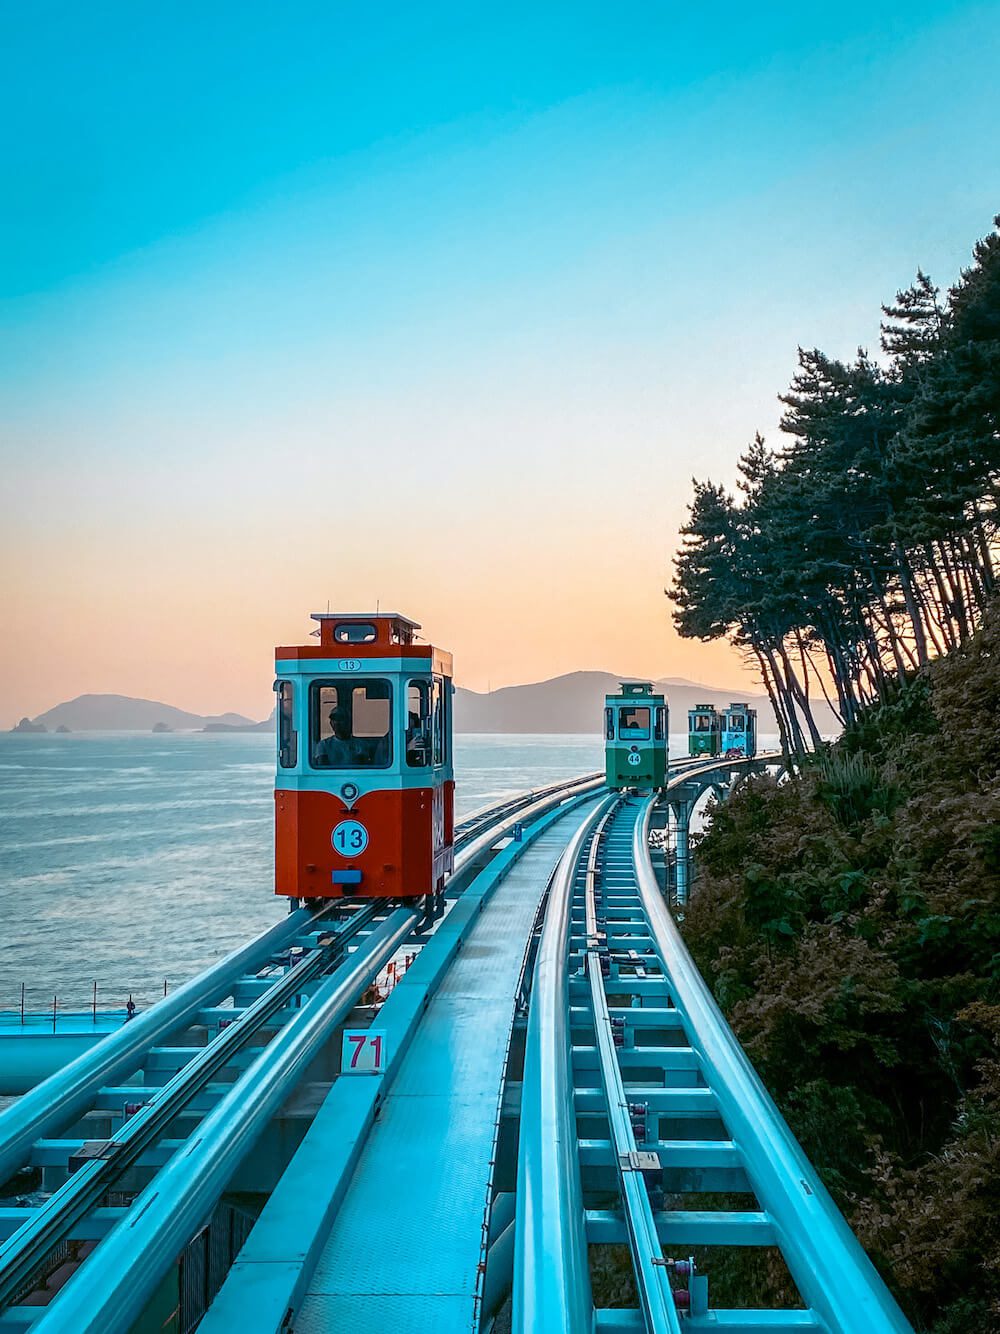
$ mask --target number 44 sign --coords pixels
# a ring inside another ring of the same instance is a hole
[[[385,1033],[381,1030],[366,1029],[356,1031],[344,1030],[342,1037],[342,1049],[341,1074],[382,1074],[385,1064]]]

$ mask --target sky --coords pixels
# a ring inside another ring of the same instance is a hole
[[[950,3],[734,4],[502,4],[45,3],[0,6],[0,627],[0,727],[85,691],[142,695],[201,712],[269,713],[274,644],[306,642],[313,609],[399,609],[455,655],[457,681],[480,690],[589,667],[747,688],[754,682],[728,646],[679,640],[664,595],[694,476],[732,483],[737,456],[758,428],[773,439],[799,343],[845,357],[877,343],[879,307],[921,267],[947,286],[1000,209],[999,5]]]

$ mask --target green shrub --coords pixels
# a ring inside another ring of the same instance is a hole
[[[791,781],[779,785],[763,777],[742,786],[713,816],[696,847],[698,870],[684,928],[690,948],[737,1033],[800,1141],[918,1329],[935,1334],[1000,1329],[1000,867],[1000,614],[993,613],[977,637],[862,719]],[[747,1305],[766,1298],[768,1285],[750,1261],[726,1255],[725,1283],[745,1282]]]

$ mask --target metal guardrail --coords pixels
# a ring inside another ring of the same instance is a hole
[[[320,922],[329,909],[329,904],[320,910],[298,909],[276,925],[233,952],[118,1029],[24,1095],[13,1106],[0,1113],[0,1183],[5,1181],[25,1163],[33,1143],[87,1111],[100,1087],[130,1074],[139,1063],[143,1053],[163,1038],[192,1022],[203,1007],[230,993],[234,983],[244,974],[256,972],[300,934]]]
[[[143,1104],[110,1139],[93,1145],[86,1159],[16,1232],[0,1244],[0,1307],[11,1300],[45,1255],[139,1157],[147,1147],[158,1140],[178,1113],[267,1021],[300,994],[303,987],[320,974],[385,905],[385,900],[373,900],[310,950],[246,1009],[233,1011],[235,1017],[162,1087],[136,1088],[135,1100]]]
[[[0,998],[0,1024],[9,1025],[17,1022],[23,1025],[51,1024],[55,1032],[57,1022],[75,1021],[78,1027],[88,1019],[95,1024],[109,1011],[119,1013],[124,1020],[130,1002],[137,1008],[147,1008],[169,993],[169,979],[164,979],[154,995],[145,994],[134,985],[98,983],[94,981],[84,988],[79,986],[55,992],[47,987],[22,982],[16,996]]]
[[[536,958],[527,1029],[522,1092],[515,1231],[512,1329],[518,1334],[536,1334],[540,1331],[589,1329],[593,1319],[582,1200],[576,1158],[577,1145],[571,1078],[568,945],[573,884],[582,851],[593,828],[618,799],[617,795],[608,798],[583,820],[561,858],[550,887],[548,907]]]
[[[910,1326],[792,1134],[722,1014],[693,961],[664,900],[649,857],[648,836],[655,798],[650,798],[634,830],[633,855],[639,891],[657,953],[667,975],[675,1005],[685,1015],[691,1042],[701,1060],[723,1119],[742,1154],[752,1190],[773,1221],[787,1265],[803,1297],[832,1334],[913,1334]]]
[[[597,771],[518,793],[499,802],[481,807],[466,815],[455,827],[456,846],[497,821],[502,816],[533,804],[556,793],[570,793],[573,789],[602,779],[603,775]]]
[[[322,982],[307,1004],[274,1038],[194,1131],[189,1144],[177,1152],[32,1327],[47,1334],[110,1334],[131,1329],[166,1272],[305,1069],[337,1024],[346,1018],[360,993],[409,935],[419,916],[414,909],[398,908],[367,939],[363,946]]]
[[[598,1060],[608,1120],[640,1306],[648,1334],[682,1334],[667,1267],[663,1263],[652,1206],[642,1173],[643,1156],[639,1152],[619,1065],[601,963],[602,934],[599,929],[596,906],[596,890],[602,833],[614,814],[615,806],[608,810],[595,831],[588,858],[585,881],[585,915],[587,938],[585,965],[590,991]]]

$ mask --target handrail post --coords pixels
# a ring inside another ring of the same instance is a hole
[[[692,784],[683,784],[668,789],[668,802],[675,822],[674,841],[674,902],[679,909],[685,908],[689,902],[691,861],[690,852],[690,823],[693,809],[700,794]]]

